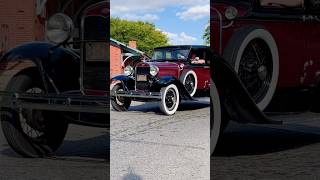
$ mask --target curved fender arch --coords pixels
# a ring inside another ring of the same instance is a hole
[[[11,49],[2,57],[0,63],[5,66],[9,63],[13,63],[21,61],[30,61],[35,64],[38,69],[41,76],[45,73],[47,77],[42,79],[50,82],[49,84],[53,85],[57,88],[62,91],[65,89],[75,88],[79,88],[80,66],[80,56],[72,51],[62,47],[57,47],[56,45],[44,42],[34,42],[30,43],[26,43]],[[18,69],[20,71],[16,74],[26,69]],[[47,81],[43,83],[48,83]]]
[[[215,84],[219,93],[219,96],[222,108],[224,109],[232,120],[242,123],[272,124],[280,124],[283,122],[270,120],[257,106],[246,89],[237,75],[234,69],[223,59],[217,55],[213,55],[211,63],[211,77]]]
[[[110,82],[111,82],[110,85],[110,89],[111,91],[113,87],[117,84],[122,83],[127,89],[128,90],[133,90],[135,87],[135,80],[131,77],[124,75],[119,75],[114,77],[113,77]]]
[[[181,98],[184,100],[194,100],[190,95],[183,84],[180,80],[174,77],[169,76],[166,76],[162,77],[157,81],[155,83],[152,87],[151,90],[155,92],[160,92],[161,88],[165,87],[171,84],[175,84],[178,88],[180,93]]]

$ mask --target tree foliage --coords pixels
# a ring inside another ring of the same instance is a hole
[[[204,40],[206,45],[210,45],[210,25],[208,25],[205,30],[203,37]]]
[[[123,43],[127,43],[130,41],[137,41],[137,48],[145,53],[150,56],[151,55],[154,48],[168,45],[168,40],[167,36],[158,30],[156,29],[155,25],[147,22],[143,22],[139,21],[138,22],[134,21],[123,20],[118,18],[111,18],[110,25],[110,34],[111,38],[112,38],[119,41]]]

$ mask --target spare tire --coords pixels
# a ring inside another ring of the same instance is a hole
[[[180,79],[182,83],[185,87],[187,91],[190,95],[192,97],[194,96],[197,90],[198,83],[198,79],[196,73],[192,70],[188,70],[190,71],[185,71],[182,75]]]

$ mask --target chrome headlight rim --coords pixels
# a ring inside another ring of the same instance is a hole
[[[159,68],[156,66],[152,65],[151,67],[150,65],[150,75],[154,77],[158,75],[159,71]]]
[[[133,67],[129,65],[130,66],[126,66],[124,69],[124,73],[126,76],[130,76],[133,75],[134,71],[134,68]]]
[[[56,13],[50,17],[46,23],[45,32],[45,33],[47,40],[53,43],[58,44],[66,42],[72,38],[75,27],[73,21],[70,17],[65,14],[61,13]]]
[[[225,11],[225,15],[226,19],[230,20],[228,21],[233,21],[238,15],[238,9],[232,6],[228,6],[230,7],[227,7]]]

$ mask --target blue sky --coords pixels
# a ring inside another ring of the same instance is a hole
[[[157,29],[167,35],[169,39],[171,44],[190,44],[199,45],[204,44],[204,40],[202,38],[204,31],[205,27],[207,26],[210,14],[210,8],[209,6],[210,0],[111,0],[111,16],[129,20],[138,21],[138,20],[151,22],[155,24]]]

